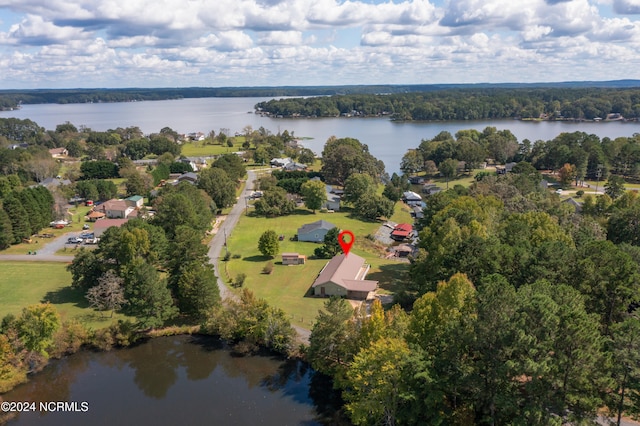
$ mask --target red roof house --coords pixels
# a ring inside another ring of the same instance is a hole
[[[391,238],[395,240],[401,241],[407,238],[413,230],[413,229],[412,225],[405,223],[401,223],[403,224],[398,224],[391,233]]]

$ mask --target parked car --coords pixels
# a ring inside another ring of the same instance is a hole
[[[82,228],[84,230],[88,230],[90,228],[89,224],[84,224]]]
[[[74,244],[81,244],[83,241],[83,239],[79,237],[70,237],[69,239],[68,237],[67,243]]]

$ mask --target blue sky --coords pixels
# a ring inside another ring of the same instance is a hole
[[[587,80],[640,79],[640,0],[271,0],[0,0],[0,89],[101,87],[262,86],[299,85],[474,83],[483,82],[531,82]]]

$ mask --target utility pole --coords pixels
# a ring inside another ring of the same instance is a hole
[[[597,178],[596,188],[595,192],[597,196],[598,191],[598,187],[600,176],[601,178],[602,172],[603,164],[598,164],[597,166],[597,170],[596,174]]]

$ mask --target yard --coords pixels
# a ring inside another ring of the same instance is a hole
[[[244,286],[271,304],[281,308],[289,315],[293,324],[309,329],[314,323],[318,310],[322,308],[326,299],[305,297],[318,274],[327,262],[327,259],[312,259],[314,248],[321,246],[317,243],[290,241],[302,225],[322,219],[334,224],[341,229],[351,230],[355,236],[353,252],[365,258],[372,265],[368,278],[380,281],[381,293],[391,294],[400,283],[399,278],[407,268],[407,264],[381,258],[384,248],[367,239],[367,235],[374,234],[381,222],[364,222],[350,217],[348,212],[322,213],[314,214],[304,209],[298,209],[294,215],[274,218],[243,216],[228,239],[228,251],[237,257],[221,263],[221,273],[226,283],[234,279],[241,273],[247,274]],[[274,230],[278,235],[284,235],[284,239],[280,243],[280,252],[297,252],[308,257],[306,264],[294,266],[282,266],[280,254],[272,260],[261,255],[256,245],[261,234],[268,229]],[[270,275],[262,274],[262,268],[270,261],[274,263],[273,271]],[[406,214],[399,203],[397,207],[398,213],[402,218]]]
[[[244,137],[236,137],[231,139],[234,143],[233,147],[228,147],[225,143],[224,145],[216,144],[207,144],[208,140],[197,142],[188,142],[183,144],[181,150],[181,155],[187,157],[210,156],[225,154],[243,150],[242,145],[244,141]]]
[[[22,309],[29,305],[48,301],[57,309],[63,320],[76,319],[87,326],[94,329],[102,328],[109,325],[114,320],[127,318],[120,314],[114,314],[113,318],[102,318],[99,313],[90,308],[82,294],[70,286],[71,280],[71,275],[66,269],[66,264],[41,262],[0,262],[0,268],[2,272],[0,276],[0,319],[9,314],[19,315]]]

